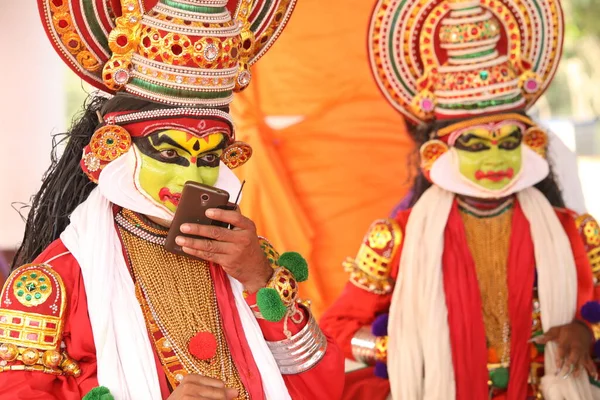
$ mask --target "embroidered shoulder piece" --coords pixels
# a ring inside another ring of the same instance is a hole
[[[0,308],[0,372],[12,370],[35,371],[56,375],[67,375],[78,376],[81,372],[79,366],[71,360],[61,347],[65,316],[66,300],[65,288],[61,277],[48,264],[27,264],[16,269],[9,277],[3,286]]]
[[[600,228],[597,221],[589,214],[585,214],[576,218],[576,225],[583,239],[589,259],[591,267],[593,272],[595,285],[600,285]]]
[[[393,282],[390,277],[391,263],[400,248],[402,240],[402,232],[397,222],[392,219],[382,219],[374,222],[365,236],[359,251],[355,259],[349,258],[343,263],[345,270],[350,273],[350,281],[357,286],[370,292],[377,294],[388,294],[392,291]]]

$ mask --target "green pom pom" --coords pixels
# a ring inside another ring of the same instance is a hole
[[[114,398],[110,393],[109,389],[103,386],[99,386],[94,388],[84,396],[82,400],[114,400]]]
[[[289,270],[295,278],[297,282],[303,282],[307,280],[309,275],[308,270],[308,266],[306,261],[299,253],[295,252],[284,252],[280,257],[278,261],[279,265]]]
[[[277,291],[271,288],[261,288],[257,294],[257,304],[261,314],[267,320],[273,322],[279,322],[285,316],[287,309],[283,303]]]
[[[490,380],[492,381],[492,385],[496,388],[501,389],[505,389],[508,387],[509,377],[509,372],[507,368],[499,368],[490,372]]]

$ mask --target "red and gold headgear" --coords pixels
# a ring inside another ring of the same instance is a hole
[[[551,82],[561,56],[564,24],[559,0],[379,0],[375,8],[370,28],[369,43],[371,66],[380,89],[393,106],[413,123],[476,117],[514,110],[526,110],[538,99]]]
[[[509,118],[519,120],[528,128],[523,141],[539,153],[544,154],[548,138],[531,120],[515,111],[524,111],[531,107],[551,83],[561,56],[564,32],[564,22],[559,0],[379,0],[374,9],[369,32],[369,51],[371,65],[376,82],[389,102],[413,124],[457,120],[461,121],[436,132],[436,139],[428,142],[421,148],[422,166],[426,173],[436,159],[446,151],[450,133],[469,126],[493,123]]]
[[[162,123],[171,126],[175,118],[193,134],[208,134],[217,124],[224,129],[234,150],[224,153],[240,155],[240,151],[247,156],[230,158],[230,167],[240,166],[248,157],[249,147],[235,141],[233,125],[228,115],[219,109],[230,105],[235,91],[243,90],[251,81],[250,67],[263,55],[277,39],[292,13],[297,0],[38,0],[40,12],[47,33],[54,47],[64,61],[83,79],[95,87],[113,94],[122,91],[144,99],[171,106],[145,114],[135,111],[105,116],[105,121],[110,124],[98,130],[85,152],[82,167],[94,181],[106,163],[124,153],[130,144],[130,137],[152,133],[142,125],[146,120],[155,127]]]

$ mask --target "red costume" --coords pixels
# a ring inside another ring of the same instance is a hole
[[[39,0],[40,16],[55,49],[80,77],[114,97],[91,96],[82,117],[73,124],[63,156],[52,164],[41,191],[34,198],[23,244],[16,258],[20,264],[5,281],[0,306],[0,397],[13,399],[162,400],[189,390],[207,390],[208,382],[224,384],[223,395],[237,391],[236,400],[338,399],[343,387],[343,356],[336,344],[322,333],[306,304],[298,299],[298,283],[308,278],[307,262],[297,253],[278,254],[265,238],[258,237],[253,222],[233,211],[235,205],[201,225],[197,218],[183,221],[191,228],[211,230],[207,234],[185,235],[182,224],[171,227],[178,240],[175,249],[167,245],[167,236],[185,186],[191,182],[206,191],[196,199],[200,211],[214,193],[233,199],[242,186],[231,170],[246,163],[253,153],[249,145],[235,140],[234,124],[228,110],[234,91],[241,91],[251,82],[250,68],[277,39],[293,11],[295,0],[258,1],[196,0],[87,0],[83,1]],[[239,222],[226,221],[225,214]]]
[[[79,400],[92,389],[98,386],[94,340],[89,319],[84,282],[77,261],[69,253],[59,239],[50,246],[35,260],[34,264],[43,265],[49,260],[50,271],[43,267],[38,267],[48,274],[52,271],[56,274],[59,284],[63,289],[61,295],[66,301],[64,312],[59,318],[64,321],[62,337],[69,359],[77,364],[80,371],[77,377],[29,371],[17,371],[8,369],[0,375],[1,395],[11,399],[34,399]],[[315,367],[304,373],[283,376],[293,399],[332,399],[339,398],[342,384],[342,379],[331,379],[339,374],[341,358],[336,346],[328,339],[328,351],[324,358]],[[225,317],[223,323],[233,359],[252,398],[262,398],[261,379],[252,379],[259,374],[244,336],[237,333],[241,328],[236,308],[231,306],[233,299],[228,282],[221,277],[220,282],[220,311]],[[6,336],[11,337],[11,332],[22,332],[23,327],[28,321],[25,312],[32,310],[20,305],[11,292],[14,279],[7,282],[2,299],[7,293],[15,307],[0,308],[0,326]],[[259,321],[266,340],[284,340],[282,323],[271,323],[263,321]],[[155,346],[156,369],[159,380],[163,399],[168,398],[172,390],[168,382]],[[43,335],[53,334],[57,331],[47,327],[41,329],[31,328],[31,332],[39,333],[41,341]],[[40,320],[45,321],[43,314],[53,314],[48,304],[43,304],[44,308],[33,311],[42,315]],[[290,328],[293,334],[297,334],[307,323],[302,324],[291,324]],[[224,275],[216,265],[212,270],[213,275]],[[24,317],[14,324],[14,319],[17,315]],[[19,280],[19,269],[12,276]],[[34,347],[35,341],[31,341],[27,346]],[[21,343],[25,344],[25,338],[21,338]],[[248,298],[249,305],[253,299]]]
[[[368,45],[374,78],[388,101],[414,125],[410,132],[420,148],[420,173],[416,178],[410,209],[398,212],[393,219],[376,221],[366,235],[357,256],[344,262],[351,279],[341,297],[322,318],[322,326],[337,339],[347,356],[376,367],[348,374],[344,398],[410,400],[433,399],[568,399],[589,400],[600,398],[586,342],[592,339],[589,327],[600,322],[598,294],[600,230],[592,216],[578,217],[566,210],[547,160],[548,135],[525,114],[551,82],[561,55],[564,25],[558,0],[377,0],[372,16]],[[572,333],[568,346],[549,338],[551,330]],[[572,373],[583,363],[588,371],[578,375]]]
[[[355,279],[346,285],[341,296],[322,318],[321,323],[324,330],[335,337],[347,358],[355,359],[351,343],[359,328],[371,325],[377,317],[390,311],[391,293],[381,294],[357,285]],[[539,305],[536,311],[537,299],[532,297],[533,291],[527,289],[533,287],[535,275],[535,262],[533,258],[533,245],[528,234],[528,223],[520,212],[513,215],[513,228],[515,233],[511,238],[510,260],[514,263],[509,267],[513,273],[509,279],[509,292],[516,301],[512,304],[511,323],[524,327],[522,334],[528,336],[540,331]],[[600,266],[598,258],[600,234],[594,219],[587,215],[575,219],[572,213],[567,210],[557,209],[556,213],[569,238],[576,262],[578,282],[577,302],[579,310],[587,302],[600,299],[600,286],[594,286],[600,276]],[[369,239],[384,232],[393,232],[391,236],[401,238],[410,214],[410,209],[398,213],[394,220],[380,220],[373,223],[363,242],[361,249],[368,247],[377,254],[371,262],[389,265],[381,273],[374,282],[381,282],[380,278],[394,282],[397,276],[403,241],[391,242],[383,249],[374,249],[369,246]],[[466,246],[464,229],[455,205],[446,230],[445,236],[448,245],[444,251],[444,259],[451,263],[454,276],[445,276],[448,287],[456,288],[459,283],[455,281],[461,272],[457,270],[464,263],[463,273],[473,275],[472,259]],[[386,400],[389,394],[389,383],[387,379],[374,375],[373,367],[368,367],[347,374],[344,399]],[[465,368],[463,384],[465,393],[472,390],[474,371],[467,369],[477,365],[477,356],[480,364],[486,364],[485,342],[481,343],[482,335],[478,338],[469,338],[465,341],[456,340],[456,362],[462,362]],[[456,330],[461,329],[461,323],[482,324],[478,313],[482,303],[473,300],[468,309],[456,310]],[[540,362],[536,346],[530,344],[520,350],[526,359],[523,371],[525,382],[532,362]],[[449,303],[459,293],[466,296],[473,286],[461,285],[463,291],[446,290],[446,298]],[[467,350],[475,348],[479,347],[479,354],[468,354]],[[487,385],[488,378],[486,374],[480,377],[482,385]],[[387,251],[394,255],[393,258],[381,256]],[[366,252],[361,251],[358,256],[363,257]],[[592,270],[590,259],[594,262]],[[518,298],[517,293],[523,294]],[[462,354],[464,359],[459,359]]]

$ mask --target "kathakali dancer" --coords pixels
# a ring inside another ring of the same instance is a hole
[[[260,58],[280,35],[295,5],[295,0],[153,0],[39,0],[40,15],[54,47],[66,63],[87,82],[114,94],[110,99],[94,95],[70,131],[61,157],[56,157],[33,201],[24,239],[15,261],[16,268],[4,285],[0,306],[0,397],[14,399],[233,399],[337,399],[343,388],[343,355],[337,346],[322,333],[306,305],[299,301],[297,282],[307,278],[306,261],[296,253],[278,254],[266,240],[258,237],[253,222],[236,210],[208,209],[209,218],[233,225],[233,229],[194,224],[174,228],[201,238],[179,237],[178,242],[191,257],[169,253],[163,245],[186,180],[227,190],[233,198],[242,186],[231,170],[249,160],[251,147],[235,140],[234,125],[227,111],[234,92],[244,88],[251,82],[250,66]]]
[[[597,222],[589,215],[578,217],[562,206],[560,191],[553,180],[546,155],[547,135],[525,113],[550,84],[561,55],[564,25],[559,0],[378,0],[373,14],[369,34],[370,58],[375,79],[389,102],[414,125],[414,134],[423,138],[420,150],[421,173],[428,184],[415,184],[413,206],[372,224],[356,256],[345,263],[351,279],[340,298],[324,316],[320,325],[337,339],[347,356],[375,366],[348,374],[344,399],[428,399],[598,399],[592,355],[595,323],[600,321],[598,298],[600,294],[600,235]]]

